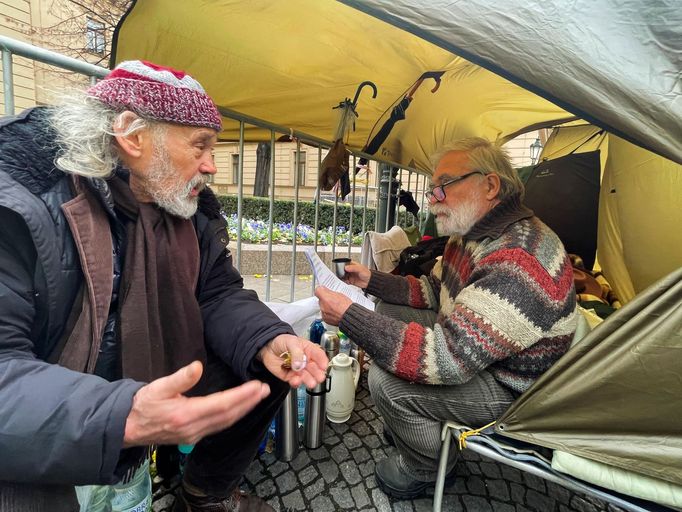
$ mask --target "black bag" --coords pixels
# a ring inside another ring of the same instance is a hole
[[[595,260],[597,241],[598,211],[600,187],[600,151],[571,154],[552,160],[544,161],[535,167],[525,186],[524,204],[534,211],[535,215],[551,228],[560,238],[567,252],[578,255],[583,259],[586,269],[592,270]]]
[[[417,245],[408,247],[401,252],[398,266],[395,272],[403,276],[410,275],[419,277],[430,273],[436,262],[436,258],[443,255],[446,244],[449,238],[448,236],[419,241]]]

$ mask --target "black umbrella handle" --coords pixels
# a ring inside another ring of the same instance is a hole
[[[377,94],[377,87],[373,82],[369,81],[363,81],[358,87],[356,91],[355,96],[352,102],[353,109],[355,110],[356,105],[360,94],[362,89],[366,86],[372,87],[373,93],[372,99],[376,98]]]

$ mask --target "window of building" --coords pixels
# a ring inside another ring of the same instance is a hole
[[[298,182],[300,186],[304,186],[306,183],[306,151],[298,151]],[[295,166],[297,161],[297,153],[295,150],[293,153],[292,165]]]
[[[231,155],[232,177],[232,183],[234,184],[238,184],[239,182],[239,154],[233,154]]]
[[[99,54],[103,54],[106,48],[105,31],[104,23],[99,22],[89,18],[86,23],[86,50]]]

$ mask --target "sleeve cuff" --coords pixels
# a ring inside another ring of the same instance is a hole
[[[402,289],[407,286],[404,276],[398,276],[373,270],[368,285],[365,289],[366,292],[388,302],[395,302],[395,298],[400,296]]]
[[[372,325],[372,318],[375,313],[360,305],[355,303],[353,303],[345,312],[339,324],[339,329],[345,333],[350,339],[364,339],[366,332],[365,325]]]

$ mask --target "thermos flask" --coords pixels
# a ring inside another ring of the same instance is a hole
[[[322,334],[320,342],[320,346],[325,350],[327,357],[330,362],[339,352],[339,336],[335,332],[331,331],[327,331]]]
[[[306,389],[307,397],[305,411],[304,432],[303,443],[308,448],[314,449],[321,446],[324,434],[325,419],[326,395],[329,390],[329,377],[328,375],[326,381],[317,385],[312,389]]]
[[[297,390],[293,387],[289,392],[282,404],[275,418],[275,451],[277,458],[283,461],[290,461],[295,458],[298,453],[299,448],[298,437],[298,423]]]

